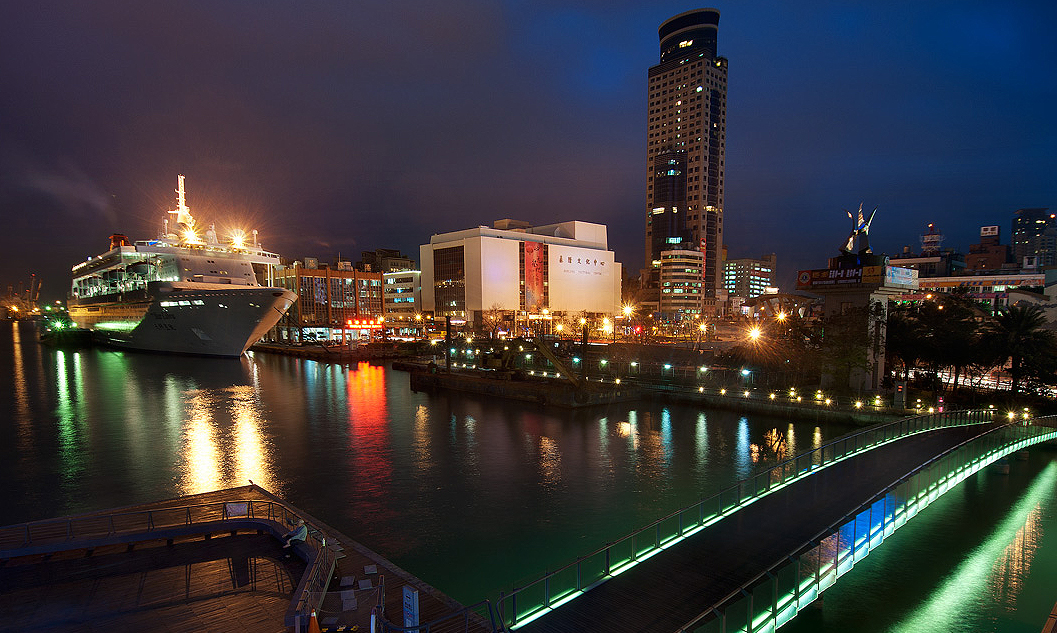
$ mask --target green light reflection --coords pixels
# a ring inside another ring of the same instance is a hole
[[[995,586],[1004,584],[1000,576],[1006,572],[1007,558],[1012,555],[1019,556],[1020,552],[1011,551],[1016,544],[1033,549],[1038,546],[1035,538],[1024,538],[1024,534],[1038,522],[1041,509],[1049,503],[1057,483],[1057,462],[1051,462],[1038,476],[1020,500],[984,543],[974,551],[946,578],[941,586],[927,601],[892,629],[906,633],[960,630],[964,613],[974,611],[973,604],[994,601]],[[1023,556],[1021,574],[1026,575],[1030,567],[1031,556]]]
[[[84,452],[81,445],[83,439],[82,426],[87,418],[79,354],[69,354],[61,350],[56,351],[56,419],[58,426],[58,436],[61,474],[63,481],[67,484],[76,482],[84,471]],[[72,373],[72,385],[70,379]]]

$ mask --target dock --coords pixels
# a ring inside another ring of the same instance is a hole
[[[429,391],[437,389],[444,389],[564,408],[575,408],[639,400],[644,393],[638,388],[628,384],[621,385],[615,384],[587,383],[581,386],[575,386],[564,381],[533,377],[527,377],[521,380],[503,379],[502,374],[474,369],[430,372],[409,367],[410,388],[414,391]]]
[[[79,629],[194,631],[306,631],[313,611],[323,630],[370,630],[372,610],[399,626],[403,624],[403,588],[407,585],[418,592],[421,623],[447,618],[458,621],[460,631],[490,631],[489,604],[468,608],[337,530],[255,485],[251,485],[113,509],[0,527],[0,622],[16,630],[62,631]],[[309,538],[285,550],[281,538],[301,518],[309,527]]]

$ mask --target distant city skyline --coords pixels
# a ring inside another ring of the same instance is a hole
[[[221,1],[207,4],[95,2],[89,5],[68,1],[5,4],[0,13],[0,211],[7,235],[0,256],[0,285],[17,285],[36,273],[49,300],[66,295],[70,266],[104,250],[114,231],[139,239],[154,236],[173,201],[172,182],[179,172],[187,176],[188,203],[199,220],[257,228],[264,246],[287,257],[356,258],[361,251],[392,247],[411,254],[431,235],[511,216],[539,225],[575,219],[606,224],[616,258],[634,273],[643,260],[646,72],[657,61],[657,27],[667,19],[702,5],[671,2],[591,3],[573,6],[465,1],[432,6],[409,2],[302,5]],[[948,236],[944,245],[964,251],[978,240],[979,226],[1000,225],[1006,244],[1016,209],[1057,207],[1052,151],[1057,141],[1052,105],[1057,99],[1057,5],[1024,1],[1008,3],[719,3],[724,28],[720,54],[733,61],[728,88],[724,243],[731,258],[777,253],[778,284],[788,291],[796,269],[822,266],[846,234],[844,209],[880,207],[870,235],[875,250],[895,254],[933,222]]]

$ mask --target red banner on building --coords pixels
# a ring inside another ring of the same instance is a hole
[[[546,245],[541,243],[527,241],[523,242],[524,250],[524,272],[525,306],[528,310],[545,307],[544,300],[544,277],[546,262]]]

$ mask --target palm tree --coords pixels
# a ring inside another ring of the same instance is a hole
[[[1056,343],[1053,332],[1043,329],[1046,319],[1042,309],[1037,306],[1011,306],[1007,309],[1000,311],[994,318],[987,331],[988,336],[1002,360],[1010,359],[1011,391],[1013,395],[1017,395],[1025,361],[1040,353],[1045,353],[1053,348]]]

